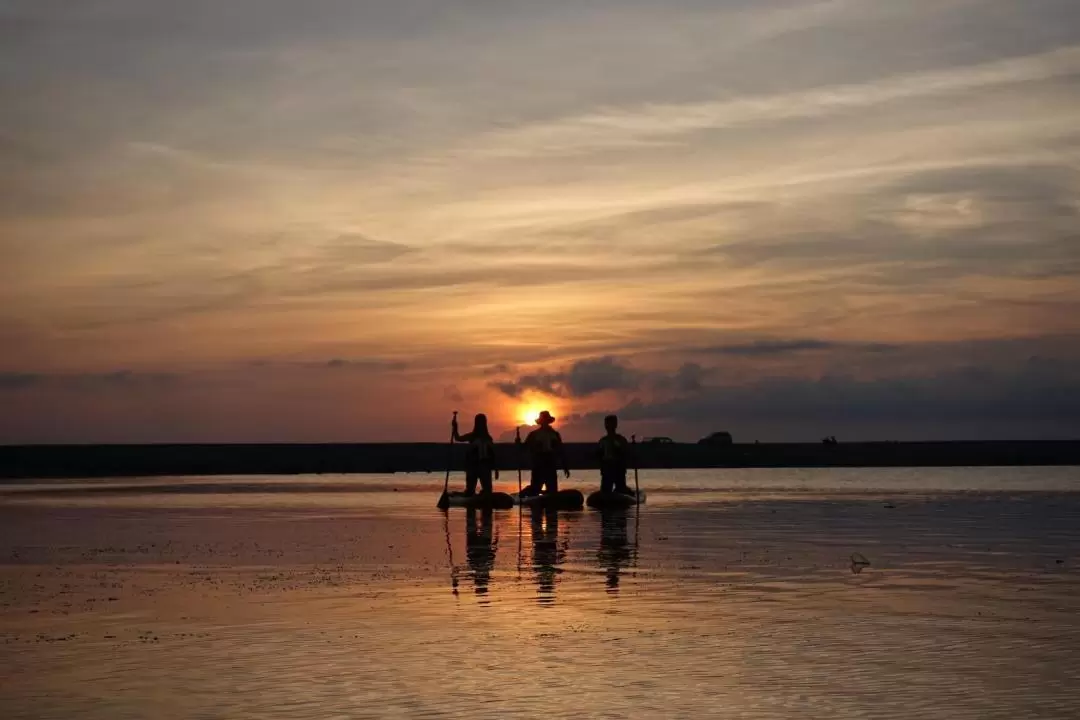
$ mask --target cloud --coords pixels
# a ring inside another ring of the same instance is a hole
[[[598,112],[519,128],[486,136],[474,145],[459,152],[479,157],[525,158],[538,155],[594,153],[602,149],[627,149],[647,147],[691,133],[797,119],[811,119],[901,101],[960,94],[986,88],[1067,78],[1080,72],[1080,46],[1071,45],[1046,52],[954,68],[897,76],[866,83],[839,85],[784,94],[679,104],[648,104],[635,109]]]
[[[490,382],[489,386],[512,398],[516,398],[531,390],[558,397],[585,398],[605,391],[635,389],[641,384],[642,374],[612,356],[579,360],[564,370],[552,373],[544,372],[519,376],[516,380]]]
[[[684,394],[698,391],[702,388],[707,378],[718,373],[718,368],[707,368],[695,362],[685,362],[672,373],[661,371],[655,371],[649,374],[652,389],[663,395],[670,395],[671,393]],[[672,351],[676,354],[682,354],[678,351]]]
[[[397,371],[406,369],[408,366],[406,362],[398,360],[366,359],[354,359],[334,358],[323,363],[302,364],[306,366],[324,367],[332,369],[366,370],[377,371]]]
[[[395,372],[408,369],[406,361],[391,359],[356,359],[334,358],[326,361],[278,361],[262,359],[238,365],[225,365],[217,368],[185,372],[134,371],[127,369],[88,373],[46,373],[15,371],[0,372],[0,390],[18,390],[49,387],[73,390],[88,389],[125,389],[169,386],[179,382],[192,382],[200,379],[208,381],[228,376],[233,370],[242,369],[246,377],[254,373],[270,373],[283,370],[328,371]]]
[[[969,366],[932,373],[861,380],[848,376],[826,375],[816,378],[773,378],[741,385],[703,387],[700,391],[657,401],[632,400],[615,412],[626,421],[660,421],[701,433],[721,427],[734,430],[749,428],[782,437],[811,437],[834,428],[843,428],[849,435],[866,439],[888,439],[890,433],[899,433],[908,439],[936,437],[947,427],[952,438],[994,435],[999,438],[1080,435],[1080,373],[1071,361],[1032,357],[1018,368],[993,370],[978,366]]]
[[[456,385],[449,385],[443,389],[443,398],[451,402],[458,403],[464,402],[464,396]]]
[[[73,378],[78,382],[83,382],[91,385],[96,384],[124,386],[150,384],[162,384],[174,382],[181,378],[181,374],[169,372],[149,372],[133,371],[124,369],[100,374],[85,374],[67,377]]]
[[[504,381],[491,381],[489,386],[512,398],[519,398],[528,391],[536,391],[558,397],[565,397],[567,393],[565,386],[566,373],[543,373],[523,375],[516,380]]]
[[[383,264],[414,251],[412,247],[399,243],[372,239],[358,233],[347,233],[338,236],[323,246],[321,262],[332,264],[338,262],[354,266],[360,264]]]
[[[624,390],[638,387],[640,380],[639,374],[627,365],[620,363],[613,355],[599,358],[576,361],[571,367],[565,382],[567,389],[572,397],[585,397],[608,390]]]
[[[300,225],[280,231],[252,236],[224,235],[215,241],[189,245],[179,254],[175,247],[125,236],[95,238],[93,262],[102,266],[100,282],[92,287],[82,286],[70,293],[72,300],[64,305],[63,325],[87,331],[117,325],[154,323],[182,317],[203,316],[258,307],[265,303],[303,302],[345,294],[374,294],[393,285],[393,278],[407,277],[425,287],[422,277],[411,276],[407,271],[389,269],[393,262],[416,251],[411,245],[373,239],[357,233],[331,234],[317,227]],[[68,254],[77,260],[84,249]],[[370,299],[366,307],[376,307],[379,301]]]
[[[701,389],[706,378],[714,372],[712,369],[707,369],[696,363],[683,363],[676,372],[673,379],[675,388],[678,392],[685,393],[694,392]]]
[[[766,271],[775,278],[800,278],[803,289],[809,293],[812,279],[828,280],[828,289],[848,288],[853,293],[895,294],[897,303],[927,292],[957,296],[964,292],[962,281],[988,279],[1025,279],[1033,282],[1024,292],[1029,298],[1056,287],[1050,282],[1038,286],[1034,281],[1073,278],[1080,274],[1080,263],[1075,252],[1080,205],[1076,200],[1080,171],[1062,164],[1017,161],[980,166],[925,169],[857,187],[829,200],[829,214],[823,215],[810,204],[796,204],[789,210],[746,211],[735,238],[687,250],[687,257],[713,258],[729,270]],[[981,284],[985,302],[1010,297],[998,283],[996,292],[985,292],[992,286]]]
[[[507,363],[498,363],[498,364],[485,368],[482,373],[485,376],[505,375],[513,372],[513,366]]]
[[[751,342],[709,346],[698,348],[694,351],[701,353],[752,357],[776,355],[784,355],[803,352],[848,349],[871,352],[887,352],[897,349],[896,345],[881,343],[853,343],[814,339],[773,340],[760,340]]]
[[[21,372],[0,372],[0,388],[7,389],[15,389],[27,387],[39,384],[45,380],[47,376],[35,373]]]
[[[488,386],[499,391],[508,397],[515,399],[521,397],[524,392],[527,388],[515,381],[493,381],[488,383]]]
[[[6,372],[0,373],[0,389],[17,390],[47,386],[74,389],[128,388],[168,385],[181,380],[183,376],[179,373],[165,372],[139,372],[125,369],[99,373],[56,373]]]

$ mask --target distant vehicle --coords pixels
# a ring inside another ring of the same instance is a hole
[[[714,432],[698,441],[698,444],[707,445],[729,445],[733,444],[733,439],[731,433],[724,431]]]
[[[651,467],[664,468],[668,468],[672,467],[675,441],[672,438],[663,436],[643,438],[643,456],[651,456],[646,461]]]

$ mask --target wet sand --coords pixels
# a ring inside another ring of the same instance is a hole
[[[1080,712],[1080,472],[1076,468],[668,472],[642,481],[650,501],[636,513],[435,510],[439,486],[428,476],[177,479],[35,482],[0,488],[0,708],[5,718],[485,717],[966,718],[1075,718]],[[588,488],[596,479],[583,473],[576,486]]]

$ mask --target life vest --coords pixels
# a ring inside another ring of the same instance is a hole
[[[466,456],[469,461],[475,464],[483,465],[492,461],[494,456],[494,448],[492,440],[487,437],[471,435],[468,441],[469,444]]]
[[[529,442],[534,453],[542,455],[550,455],[555,453],[556,446],[560,439],[557,432],[548,428],[541,428],[530,434]]]
[[[621,459],[622,451],[618,436],[606,436],[600,440],[602,456],[603,461],[608,462],[613,462]]]

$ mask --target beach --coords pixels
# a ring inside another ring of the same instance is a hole
[[[1080,707],[1080,467],[1007,468],[655,470],[641,476],[648,503],[624,513],[436,510],[440,474],[260,476],[26,481],[0,484],[0,704],[5,718],[651,717],[798,718],[1075,718]],[[598,485],[596,472],[580,472],[564,484],[590,491]],[[516,490],[516,478],[505,472],[496,489]]]

